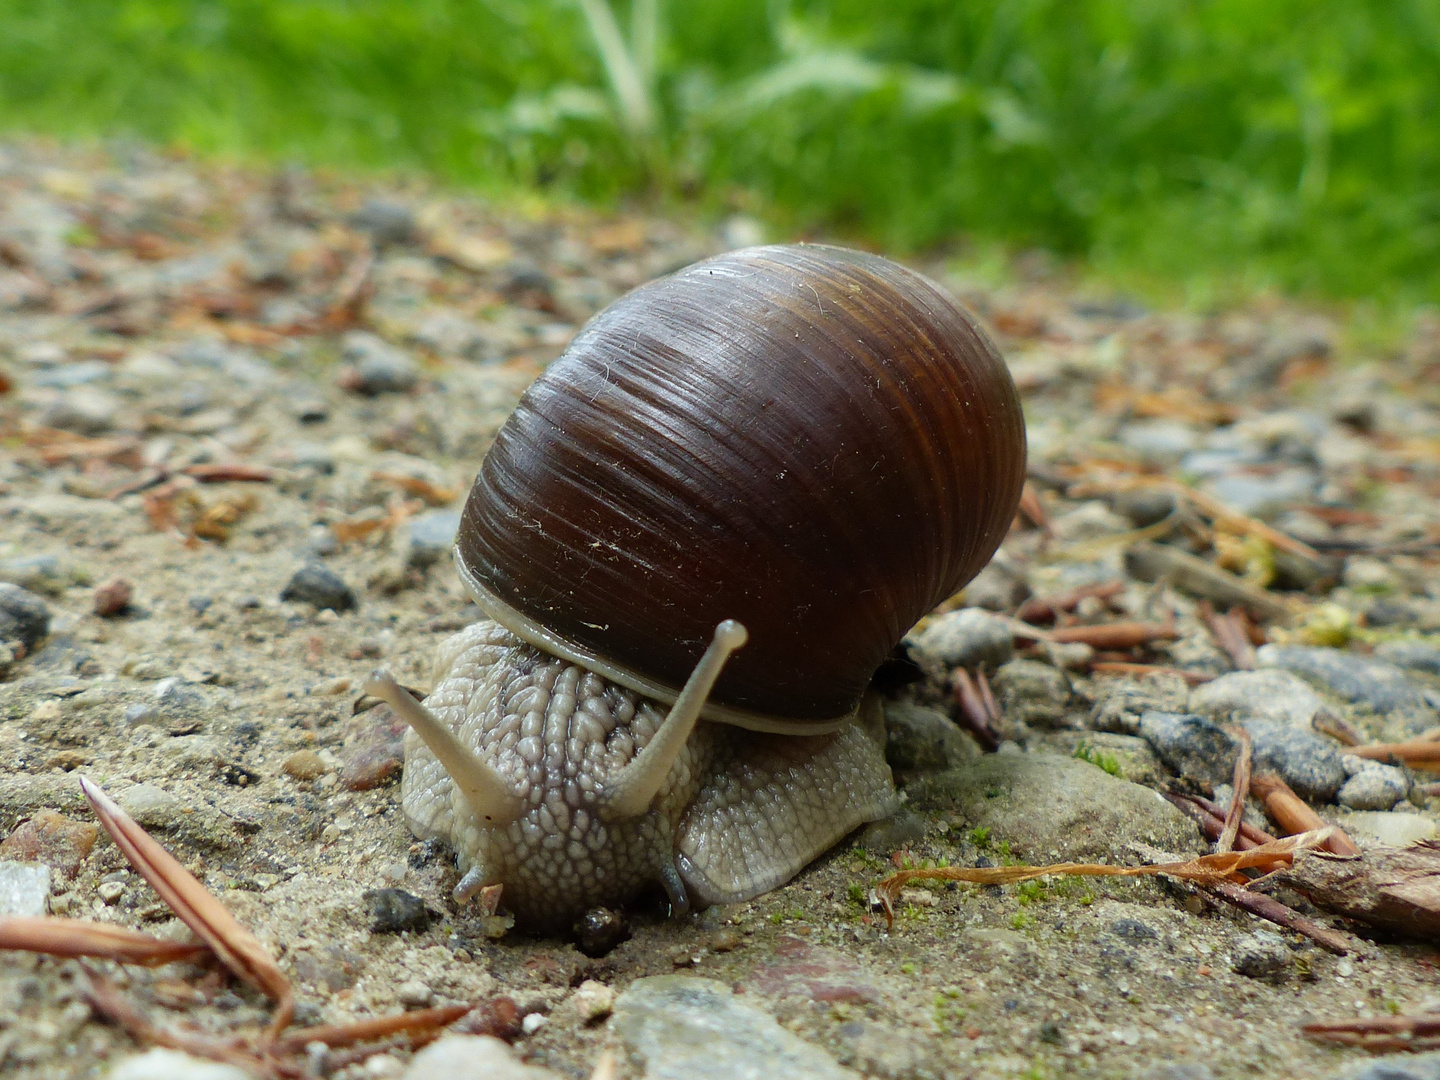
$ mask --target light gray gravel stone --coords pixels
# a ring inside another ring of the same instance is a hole
[[[993,670],[1010,661],[1014,654],[1013,633],[1004,621],[990,612],[971,607],[945,613],[934,618],[914,640],[914,647],[937,668],[950,669],[957,667],[972,668],[983,663]]]
[[[1335,1080],[1440,1080],[1440,1053],[1404,1054],[1393,1055],[1351,1065],[1336,1074]]]
[[[1311,686],[1297,675],[1282,669],[1263,669],[1229,673],[1193,689],[1188,699],[1191,712],[1215,718],[1223,718],[1232,713],[1242,717],[1255,717],[1281,721],[1309,730],[1314,717],[1326,709],[1325,703]]]
[[[1352,755],[1343,755],[1342,761],[1349,777],[1336,795],[1336,802],[1349,809],[1368,811],[1388,811],[1407,796],[1410,788],[1409,778],[1403,770]]]
[[[1287,974],[1291,964],[1290,952],[1279,934],[1266,930],[1259,930],[1237,940],[1232,951],[1232,967],[1238,973],[1251,978],[1278,982]]]
[[[1152,789],[1112,777],[1096,765],[1071,757],[1045,753],[988,755],[966,767],[926,778],[908,787],[912,807],[958,811],[972,827],[990,828],[994,839],[1008,841],[1017,856],[1032,862],[1070,859],[1078,861],[1111,860],[1137,842],[1177,852],[1201,850],[1200,835],[1194,823]]]
[[[892,768],[902,770],[942,770],[958,767],[979,757],[981,752],[972,738],[960,730],[948,716],[934,709],[903,702],[886,702],[884,712],[887,735],[886,758]]]
[[[230,1065],[194,1057],[178,1051],[155,1048],[144,1053],[127,1058],[117,1064],[106,1074],[107,1080],[253,1080],[253,1074]]]
[[[366,395],[404,392],[414,387],[419,380],[419,368],[415,360],[407,353],[374,334],[364,331],[352,331],[343,339],[342,356],[351,366],[351,373],[345,382],[349,388]]]
[[[19,641],[32,650],[49,632],[50,610],[42,599],[26,589],[7,583],[0,583],[0,643]]]
[[[175,796],[154,785],[142,783],[128,788],[116,796],[116,802],[137,822],[143,826],[161,828],[171,826],[183,809],[181,801]]]
[[[1347,700],[1366,705],[1383,714],[1400,712],[1411,718],[1410,726],[1422,727],[1435,723],[1436,715],[1416,685],[1410,682],[1401,669],[1393,664],[1330,648],[1266,645],[1256,652],[1262,666],[1283,668],[1317,681]]]
[[[416,516],[408,521],[406,561],[409,565],[419,568],[428,567],[440,561],[451,552],[460,523],[461,511],[457,510],[434,510]]]
[[[51,874],[49,866],[6,860],[0,862],[0,916],[42,916],[46,914],[47,900],[50,892]]]
[[[517,1059],[510,1047],[500,1040],[489,1036],[449,1035],[426,1047],[412,1059],[402,1080],[560,1080],[560,1074],[549,1069],[527,1064]]]
[[[839,1065],[827,1052],[782,1028],[773,1017],[734,995],[728,986],[715,980],[666,974],[637,980],[615,1003],[614,1030],[633,1059],[643,1063],[643,1080],[768,1080],[774,1076],[795,1080],[856,1080],[857,1074]]]
[[[1026,659],[1015,659],[999,668],[991,679],[992,688],[1007,723],[1022,723],[1043,727],[1059,727],[1066,716],[1071,693],[1069,679],[1064,672],[1048,664]]]
[[[1375,650],[1375,657],[1404,669],[1421,671],[1434,675],[1440,675],[1440,646],[1418,641],[1392,641],[1379,644]]]

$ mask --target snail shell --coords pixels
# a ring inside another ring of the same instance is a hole
[[[913,622],[968,581],[993,554],[1015,513],[1024,477],[1024,428],[1017,394],[996,349],[957,303],[923,276],[874,256],[827,246],[749,248],[700,263],[632,292],[596,317],[524,396],[483,463],[464,511],[456,548],[459,573],[488,616],[442,645],[437,684],[423,706],[381,672],[367,685],[410,723],[402,797],[412,831],[449,840],[464,872],[457,899],[498,883],[518,920],[557,927],[592,905],[622,903],[652,882],[663,884],[676,908],[747,899],[782,883],[851,830],[897,809],[878,698],[861,698],[874,672]]]
[[[523,397],[482,464],[464,512],[456,549],[461,575],[490,616],[533,644],[659,700],[672,700],[721,619],[738,619],[750,632],[749,644],[732,658],[715,686],[705,716],[761,728],[766,718],[824,722],[853,713],[875,670],[914,622],[972,578],[992,556],[1014,516],[1024,479],[1025,439],[1019,396],[995,347],[962,306],[928,279],[887,259],[838,247],[798,245],[743,249],[699,263],[632,291],[593,319]]]

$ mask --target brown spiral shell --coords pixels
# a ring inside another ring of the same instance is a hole
[[[711,702],[769,716],[805,720],[832,719],[853,710],[876,669],[915,621],[970,580],[990,560],[1014,516],[1025,476],[1025,437],[1019,396],[995,347],[963,308],[929,279],[884,258],[832,246],[794,245],[743,249],[698,263],[634,290],[597,315],[524,395],[486,457],[466,504],[456,548],[462,575],[584,655],[596,655],[644,682],[678,689],[723,618],[740,619],[751,637],[723,672]]]

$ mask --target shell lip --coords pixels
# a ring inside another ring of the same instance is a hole
[[[678,689],[651,680],[553,632],[491,592],[466,565],[457,547],[453,553],[457,572],[472,598],[488,617],[535,648],[580,666],[650,699],[666,704],[673,704],[679,693]],[[701,719],[763,733],[806,736],[819,736],[836,732],[854,717],[854,711],[833,719],[816,721],[789,719],[710,702],[702,708]]]

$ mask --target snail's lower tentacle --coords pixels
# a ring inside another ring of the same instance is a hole
[[[660,881],[668,896],[672,909],[672,914],[679,915],[687,913],[691,906],[689,896],[679,869],[675,864],[669,861],[663,861],[660,868]]]

